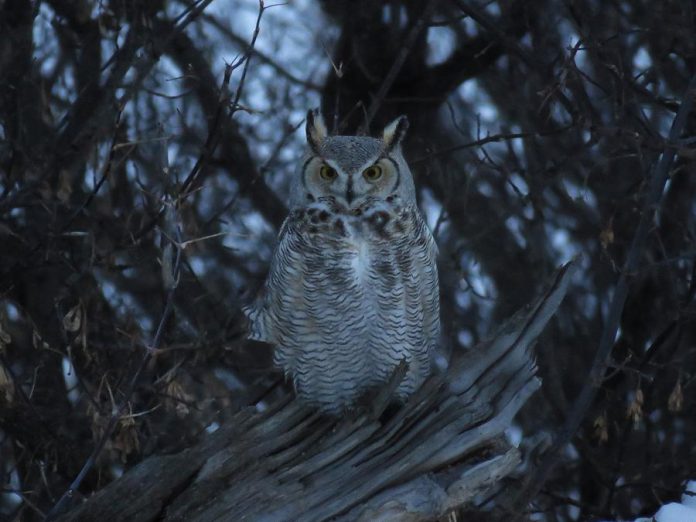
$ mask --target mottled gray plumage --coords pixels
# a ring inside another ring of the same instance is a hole
[[[403,116],[386,128],[381,139],[349,136],[328,137],[320,115],[309,113],[307,128],[309,150],[299,165],[290,198],[291,212],[282,227],[267,281],[255,304],[246,310],[250,323],[250,338],[275,344],[275,361],[293,381],[300,397],[327,412],[337,412],[347,407],[369,388],[386,382],[402,358],[408,363],[408,371],[397,392],[402,399],[414,392],[430,372],[432,355],[439,338],[439,298],[435,243],[417,208],[412,177],[398,145],[408,123]]]

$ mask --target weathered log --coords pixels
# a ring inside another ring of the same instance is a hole
[[[60,520],[154,521],[274,520],[428,520],[469,503],[477,495],[486,492],[516,467],[520,460],[519,452],[501,436],[522,406],[539,386],[531,347],[560,304],[578,263],[570,263],[560,269],[543,295],[508,321],[489,341],[463,354],[445,373],[432,376],[406,404],[384,415],[390,393],[379,394],[372,407],[337,419],[323,416],[288,396],[261,412],[245,410],[236,415],[233,422],[209,435],[196,446],[175,455],[150,457],[64,516]]]

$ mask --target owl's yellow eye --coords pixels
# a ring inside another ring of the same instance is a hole
[[[319,173],[321,178],[327,181],[331,181],[337,177],[337,173],[335,169],[325,164],[320,167]]]
[[[383,169],[378,165],[373,165],[363,171],[363,175],[365,179],[369,182],[374,182],[380,179],[383,173]]]

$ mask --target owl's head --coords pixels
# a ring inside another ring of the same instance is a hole
[[[405,202],[415,202],[415,188],[410,170],[402,154],[400,144],[409,125],[406,116],[401,116],[385,127],[380,138],[360,136],[329,136],[324,120],[318,111],[310,111],[307,116],[306,127],[308,150],[298,167],[290,198],[290,208],[302,207],[313,201],[328,197],[334,198],[337,203],[348,209],[357,208],[369,198],[383,199],[396,194]]]

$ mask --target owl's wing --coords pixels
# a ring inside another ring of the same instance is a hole
[[[253,303],[243,309],[249,323],[249,339],[275,344],[279,343],[275,326],[277,322],[278,300],[282,298],[278,291],[290,283],[289,280],[297,270],[297,256],[300,249],[299,243],[301,238],[298,232],[298,220],[291,215],[284,221],[278,236],[278,242],[274,251],[269,272],[263,287]]]
[[[421,302],[424,314],[423,321],[424,336],[431,341],[431,349],[438,345],[440,333],[440,317],[439,284],[437,265],[438,247],[430,230],[419,212],[416,212],[415,241],[416,245],[423,245],[422,252],[418,252],[422,261],[419,265],[420,271],[420,290]]]

